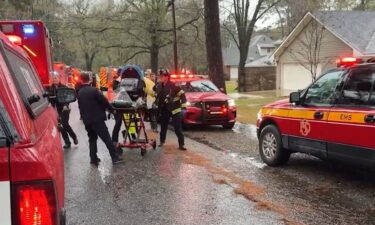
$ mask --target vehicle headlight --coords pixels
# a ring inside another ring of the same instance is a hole
[[[235,101],[234,99],[230,99],[229,101],[228,99],[228,107],[232,107],[236,106]]]
[[[258,111],[257,116],[257,120],[261,120],[262,119],[262,115],[261,111]]]
[[[192,106],[192,103],[188,101],[186,103],[187,108],[188,107]]]

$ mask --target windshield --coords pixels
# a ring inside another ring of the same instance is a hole
[[[181,87],[185,92],[219,92],[219,90],[211,81],[207,80],[196,80],[198,81],[182,82],[178,83],[177,85]]]

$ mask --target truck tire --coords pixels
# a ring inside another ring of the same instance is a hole
[[[259,150],[262,161],[268,165],[274,167],[280,166],[284,164],[289,160],[290,156],[290,152],[282,147],[281,135],[278,129],[275,125],[268,125],[262,129],[259,140]]]

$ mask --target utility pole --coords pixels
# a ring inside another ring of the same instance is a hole
[[[171,6],[172,6],[172,10],[173,24],[173,36],[174,40],[173,44],[174,54],[174,67],[175,73],[178,73],[178,57],[177,40],[177,35],[176,24],[175,7],[175,0],[170,0],[168,3],[168,7]]]

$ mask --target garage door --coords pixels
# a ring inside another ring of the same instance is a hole
[[[238,67],[235,67],[231,66],[230,69],[230,79],[233,80],[237,80],[238,78]]]
[[[282,65],[281,88],[285,91],[294,91],[305,88],[310,84],[312,80],[311,75],[309,70],[308,70],[304,67],[298,64],[284,64]],[[319,63],[318,68],[318,74],[320,74],[321,70],[321,66]]]

